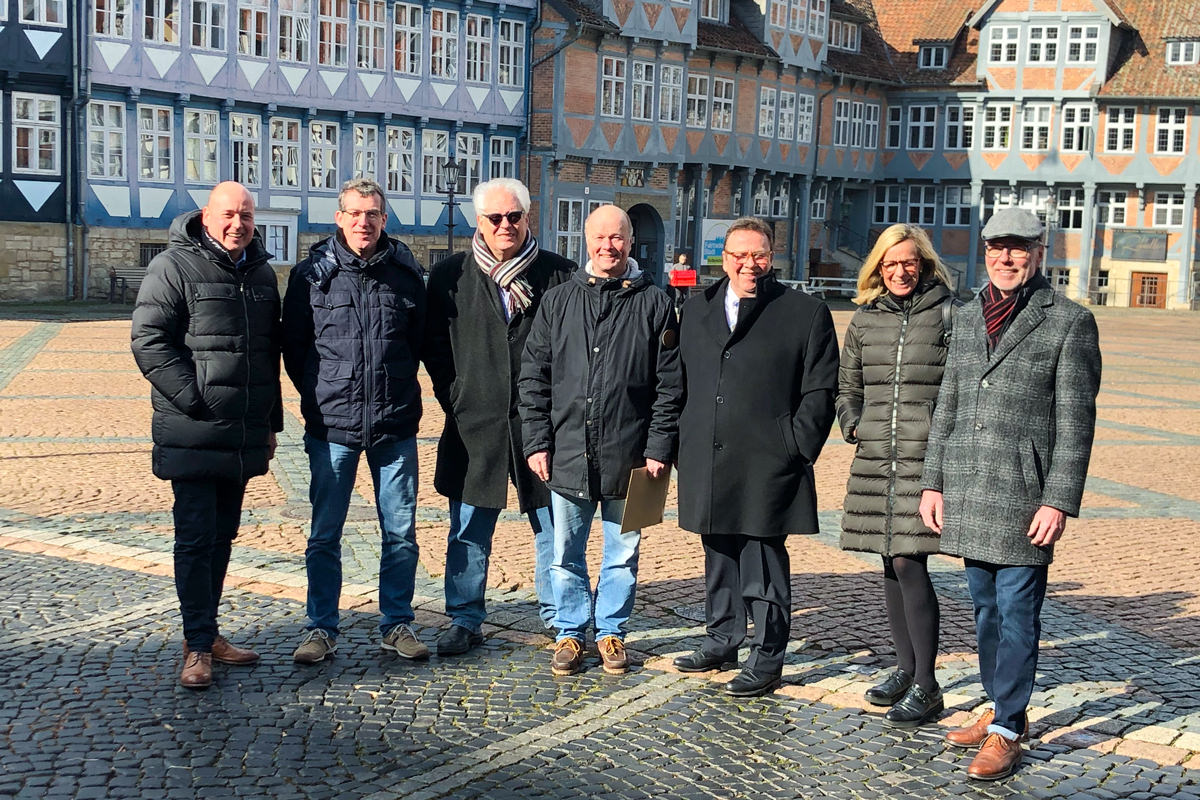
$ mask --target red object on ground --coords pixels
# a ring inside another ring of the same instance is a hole
[[[689,269],[687,270],[674,270],[669,273],[669,284],[673,287],[695,287],[697,284],[697,275],[696,270]]]

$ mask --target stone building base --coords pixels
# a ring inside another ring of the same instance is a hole
[[[0,300],[17,301],[42,301],[61,300],[70,296],[66,267],[67,259],[66,226],[61,223],[27,222],[0,222],[0,288]]]

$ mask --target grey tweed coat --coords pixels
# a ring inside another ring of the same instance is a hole
[[[1101,369],[1097,327],[1091,312],[1055,293],[1043,277],[1034,276],[1034,291],[1027,305],[1014,317],[990,358],[979,297],[959,310],[927,447],[922,483],[925,488],[944,492],[944,517],[941,541],[944,553],[1001,565],[1043,565],[1052,562],[1053,546],[1035,547],[1028,541],[1027,530],[1037,509],[1045,504],[1077,517],[1092,446]]]

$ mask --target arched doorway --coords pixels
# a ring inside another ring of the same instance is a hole
[[[642,202],[627,210],[633,227],[634,239],[632,254],[643,271],[648,273],[657,285],[663,285],[664,259],[663,250],[664,230],[661,216],[655,208]]]

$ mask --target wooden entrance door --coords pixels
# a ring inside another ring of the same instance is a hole
[[[1166,302],[1166,273],[1156,273],[1132,272],[1130,306],[1140,308],[1165,308]]]

